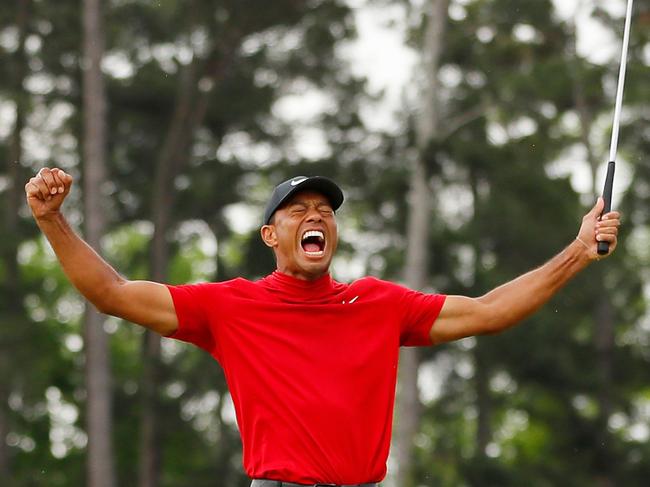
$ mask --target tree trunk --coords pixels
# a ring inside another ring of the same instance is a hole
[[[101,238],[105,230],[105,221],[101,189],[106,177],[106,93],[101,70],[101,62],[104,51],[104,31],[101,4],[101,0],[83,0],[83,107],[84,133],[83,156],[84,222],[85,236],[89,244],[96,249],[100,248]],[[107,334],[103,329],[103,318],[91,305],[86,306],[84,335],[86,359],[85,374],[87,393],[87,430],[88,434],[87,487],[115,487],[115,478],[112,442],[111,375]]]
[[[481,345],[478,343],[474,350],[475,367],[476,367],[474,380],[475,384],[476,392],[477,422],[476,441],[476,453],[477,457],[484,457],[487,446],[492,439],[491,418],[491,401],[489,385],[489,380],[490,376],[487,361]]]
[[[486,447],[492,439],[491,417],[492,405],[489,383],[491,374],[489,360],[486,356],[485,349],[480,340],[479,340],[473,350],[475,369],[474,381],[476,396],[477,419],[476,442],[476,457],[484,457],[486,453]],[[480,195],[478,190],[479,182],[479,176],[474,168],[470,168],[470,182],[474,203],[474,225],[479,225],[480,213]],[[478,240],[474,245],[474,285],[479,293],[484,291],[481,281],[481,264],[484,251],[481,244]]]
[[[596,466],[595,483],[598,487],[613,487],[615,483],[612,469],[613,461],[609,444],[608,423],[612,410],[611,392],[613,377],[613,354],[615,342],[614,310],[608,293],[604,291],[599,298],[594,315],[595,326],[594,345],[596,356],[596,368],[599,380],[598,391],[599,415],[598,419],[594,462]],[[579,71],[574,69],[573,73],[573,96],[580,122],[581,140],[586,152],[591,174],[593,199],[597,198],[599,192],[596,183],[600,164],[590,140],[593,125],[595,117],[593,108],[589,106],[584,94],[585,90],[583,81]],[[575,27],[573,25],[572,50],[577,58]],[[607,282],[601,277],[600,282]]]
[[[613,410],[611,397],[613,370],[613,354],[615,343],[613,308],[611,302],[603,295],[598,303],[595,313],[595,343],[597,367],[597,371],[599,382],[598,392],[599,414],[595,449],[596,453],[597,477],[596,486],[601,487],[614,487],[616,484],[613,473],[611,440],[608,427],[608,422]]]
[[[18,214],[21,197],[21,166],[22,154],[21,135],[24,125],[24,103],[17,102],[16,119],[11,140],[9,159],[7,165],[7,175],[9,183],[6,194],[4,226],[5,240],[2,244],[2,258],[5,268],[5,278],[0,287],[6,307],[6,313],[5,318],[9,325],[18,327],[24,312],[20,291],[20,276],[17,258],[17,254],[19,238],[18,231]],[[11,389],[11,370],[10,353],[5,350],[13,340],[4,333],[2,339],[6,343],[0,343],[0,486],[10,486],[10,469],[9,450],[5,439],[9,431],[9,412],[7,406],[7,402]],[[20,3],[26,4],[27,0]]]
[[[9,432],[8,415],[6,408],[6,399],[8,396],[8,389],[6,386],[4,379],[0,384],[0,397],[4,398],[0,410],[0,438],[3,440],[0,446],[0,484],[8,487],[11,486],[10,481],[10,477],[9,454],[5,439],[6,439]],[[4,372],[6,369],[7,365],[6,361],[3,357],[0,361],[0,366]]]
[[[393,454],[396,461],[395,486],[408,486],[411,479],[413,439],[418,430],[421,412],[417,379],[419,364],[419,350],[415,348],[402,348],[400,352],[399,374]],[[408,286],[413,289],[422,289],[426,283],[427,253],[431,207],[430,197],[425,168],[421,161],[416,160],[412,169],[410,182],[411,190],[409,202],[408,241],[404,278]]]
[[[425,155],[430,144],[439,138],[438,73],[448,9],[448,0],[431,0],[423,49],[425,55],[423,66],[426,71],[426,84],[422,99],[424,107],[418,118],[416,133],[419,158],[413,162],[410,179],[409,211],[407,233],[408,239],[404,279],[411,289],[422,289],[425,285],[427,278],[428,244],[432,201],[425,159]],[[397,397],[395,435],[393,443],[393,454],[397,464],[394,476],[394,485],[400,487],[408,486],[412,475],[413,457],[413,440],[418,429],[421,415],[421,408],[417,383],[419,363],[418,349],[403,348],[400,355],[398,393]]]
[[[9,152],[6,164],[9,185],[6,192],[4,223],[4,233],[5,237],[0,245],[2,249],[1,255],[5,268],[5,278],[0,287],[6,306],[6,320],[17,327],[25,313],[22,304],[20,285],[20,277],[17,256],[19,238],[18,214],[22,197],[22,142],[21,138],[27,109],[25,101],[26,97],[22,87],[27,68],[25,45],[31,0],[19,0],[16,12],[16,22],[19,46],[13,57],[13,72],[15,76],[11,82],[16,102],[16,115],[14,127],[10,139]],[[0,343],[0,485],[11,486],[10,454],[6,439],[10,429],[9,413],[7,403],[11,388],[11,363],[9,359],[10,354],[1,349],[8,347],[12,340],[8,339],[5,343]]]
[[[186,142],[191,136],[185,132],[194,129],[187,125],[192,106],[192,99],[196,91],[196,67],[193,62],[181,75],[181,82],[173,117],[157,162],[151,204],[152,218],[154,225],[154,232],[150,247],[150,278],[157,282],[167,282],[168,250],[167,234],[170,228],[171,212],[174,200],[173,182],[180,164],[180,158],[187,157]],[[160,477],[160,456],[158,426],[158,415],[159,410],[158,395],[160,384],[160,359],[161,339],[159,335],[150,331],[146,331],[143,340],[143,371],[141,381],[142,415],[141,419],[140,452],[139,487],[158,487]]]
[[[195,130],[204,120],[213,88],[226,74],[226,69],[234,54],[237,43],[233,43],[223,61],[207,61],[205,78],[207,89],[198,90],[200,65],[201,61],[197,59],[182,72],[175,110],[162,148],[157,161],[151,205],[154,230],[150,248],[151,279],[157,282],[167,282],[167,269],[169,261],[169,249],[168,234],[172,225],[172,211],[175,199],[174,181],[176,177],[188,163],[192,140]],[[158,487],[160,476],[160,454],[158,436],[158,393],[161,381],[160,366],[160,335],[147,331],[144,338],[144,361],[141,387],[142,409],[140,448],[140,458],[139,487]]]
[[[157,334],[147,331],[144,336],[143,349],[143,369],[141,385],[142,409],[140,447],[139,487],[154,487],[159,484],[160,474],[160,455],[158,427],[158,393],[160,381],[159,367],[161,340]]]
[[[20,275],[18,266],[17,255],[19,238],[18,231],[18,214],[21,197],[21,165],[22,155],[21,134],[24,127],[24,104],[18,102],[16,110],[16,119],[11,141],[7,178],[10,182],[6,194],[4,228],[5,240],[2,244],[2,260],[5,266],[5,278],[0,288],[3,295],[3,300],[6,304],[6,314],[4,318],[12,325],[18,327],[21,318],[24,314],[20,289]],[[1,349],[8,348],[12,341],[8,336],[3,336],[7,344],[0,344],[0,486],[9,486],[10,473],[9,450],[5,439],[9,431],[9,412],[7,408],[7,401],[11,388],[11,370],[10,353]]]

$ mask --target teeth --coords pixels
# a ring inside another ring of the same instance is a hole
[[[307,231],[302,237],[303,242],[306,238],[312,237],[316,237],[322,239],[324,239],[324,235],[323,232],[319,231]]]

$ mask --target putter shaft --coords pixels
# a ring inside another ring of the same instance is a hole
[[[625,82],[630,32],[631,28],[631,21],[633,4],[633,0],[628,0],[622,50],[618,81],[616,100],[615,104],[614,117],[610,150],[610,161],[615,161],[616,159],[619,134],[620,120]]]

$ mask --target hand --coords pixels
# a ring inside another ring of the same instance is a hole
[[[578,233],[577,239],[581,242],[591,260],[596,260],[610,255],[615,249],[617,245],[617,241],[618,229],[620,225],[620,214],[615,211],[610,212],[600,217],[604,207],[604,200],[600,197],[593,208],[583,217],[582,224]],[[597,253],[597,243],[601,241],[609,242],[609,252],[606,256],[602,256]]]
[[[57,168],[44,168],[39,171],[37,175],[29,180],[25,186],[26,198],[35,219],[41,219],[58,213],[61,205],[68,194],[72,185],[73,178],[62,170]]]

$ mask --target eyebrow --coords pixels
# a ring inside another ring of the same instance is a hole
[[[308,206],[310,202],[302,199],[296,199],[287,203],[287,206],[298,205],[304,206]],[[317,208],[318,207],[323,206],[327,206],[331,207],[332,206],[330,202],[326,200],[321,200],[316,203]]]

